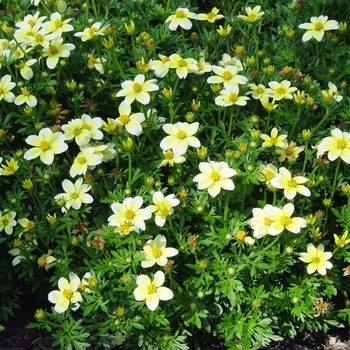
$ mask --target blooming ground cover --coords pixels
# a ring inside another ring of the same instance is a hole
[[[143,349],[198,349],[205,343],[221,339],[229,349],[257,349],[283,337],[293,338],[299,330],[314,331],[349,325],[350,225],[350,102],[347,81],[350,71],[348,24],[350,8],[335,0],[181,2],[156,0],[122,1],[0,0],[1,19],[0,58],[0,187],[1,317],[3,324],[21,304],[22,294],[36,293],[40,305],[28,327],[46,329],[55,339],[52,345],[64,349],[109,348],[117,345]]]

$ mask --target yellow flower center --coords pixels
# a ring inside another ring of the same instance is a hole
[[[20,69],[21,69],[25,67],[25,63],[22,61],[16,66]]]
[[[315,256],[317,257],[313,257],[312,260],[312,262],[317,265],[320,264],[321,261],[319,257]]]
[[[56,28],[58,28],[62,27],[62,21],[59,19],[57,19],[53,21],[54,24]]]
[[[73,292],[70,290],[65,290],[67,289],[63,290],[62,294],[64,298],[69,299],[71,299],[73,296]]]
[[[207,14],[209,20],[214,18],[215,16],[216,15],[212,12],[211,12]]]
[[[233,103],[237,101],[238,99],[238,95],[235,93],[231,92],[228,97],[229,101]]]
[[[293,179],[288,180],[287,184],[288,184],[289,187],[296,187],[298,184],[295,179],[291,178]]]
[[[265,90],[263,89],[265,88],[259,87],[256,89],[256,92],[260,94],[264,93]]]
[[[142,85],[138,83],[134,83],[132,87],[135,93],[140,93],[142,90]]]
[[[153,283],[149,284],[147,287],[147,291],[148,289],[149,294],[153,294],[157,292],[157,288],[155,287]]]
[[[133,231],[133,228],[129,223],[125,222],[124,221],[123,225],[120,226],[119,231],[120,231],[125,235],[131,234],[129,233]]]
[[[22,56],[23,54],[23,52],[19,49],[15,50],[15,51],[13,55],[14,57],[18,58]]]
[[[290,156],[294,153],[294,149],[293,148],[288,146],[285,150],[285,154],[288,156]]]
[[[280,87],[276,89],[276,92],[281,95],[285,94],[286,93],[286,89],[284,87]]]
[[[265,172],[265,176],[266,180],[270,180],[274,178],[275,176],[275,175],[272,171],[268,170]]]
[[[79,135],[81,132],[81,127],[76,127],[75,129],[74,127],[73,134],[75,135]]]
[[[4,93],[2,92],[4,91],[0,86],[0,95]]]
[[[185,139],[186,138],[186,134],[183,130],[179,130],[176,134],[176,137],[181,140]]]
[[[30,96],[30,91],[26,89],[23,89],[22,91],[22,95],[26,96]]]
[[[336,141],[336,144],[338,149],[342,149],[346,148],[347,144],[345,140],[344,139],[340,139]]]
[[[172,150],[168,150],[164,152],[164,154],[165,158],[169,160],[173,159],[174,155]]]
[[[161,60],[164,65],[165,63],[170,61],[171,60],[167,57],[163,57]]]
[[[5,227],[9,224],[9,220],[5,217],[2,219],[2,223],[4,227],[5,225]]]
[[[49,148],[49,143],[46,141],[41,141],[39,145],[39,146],[43,151],[47,151]]]
[[[87,124],[85,123],[81,125],[81,129],[89,130],[92,128]]]
[[[70,197],[71,199],[75,199],[79,197],[79,194],[76,192],[72,193],[71,192]]]
[[[95,65],[96,63],[96,59],[94,57],[90,57],[88,61],[88,65]]]
[[[263,220],[264,225],[266,226],[270,226],[272,224],[272,220],[268,219],[270,218],[265,217]]]
[[[231,72],[227,71],[224,71],[222,75],[223,79],[226,81],[230,80],[232,77],[232,76]]]
[[[93,27],[88,30],[90,36],[92,37],[96,31],[99,31],[95,28]]]
[[[40,267],[44,267],[46,264],[46,259],[42,257],[38,258],[37,262]]]
[[[157,215],[162,217],[163,218],[167,218],[165,217],[170,216],[171,212],[170,208],[164,203],[159,203],[156,205],[157,211]]]
[[[86,162],[86,158],[83,156],[78,156],[76,160],[79,164],[85,164]]]
[[[35,21],[31,19],[27,21],[28,24],[33,27],[36,23],[35,22]]]
[[[58,48],[54,45],[50,45],[49,50],[49,52],[53,55],[57,54],[58,52]]]
[[[322,23],[320,22],[316,22],[318,23],[315,23],[314,29],[317,31],[321,31],[323,28],[324,27]]]
[[[36,42],[40,43],[41,42],[44,40],[44,36],[38,33],[39,34],[36,34],[34,38]]]
[[[128,220],[132,220],[134,217],[134,212],[132,210],[128,209],[127,209],[124,214],[125,218]]]
[[[177,9],[179,10],[176,10],[175,14],[176,18],[181,18],[185,17],[185,14],[183,10],[181,9]]]
[[[118,119],[120,123],[124,125],[128,123],[130,119],[129,120],[129,116],[125,115],[120,115],[120,117]]]
[[[290,224],[292,223],[292,219],[290,217],[286,216],[282,216],[281,221],[280,219],[281,224],[285,226]]]
[[[214,181],[218,181],[220,178],[220,176],[218,172],[214,171],[210,174],[210,178]]]
[[[186,61],[184,59],[180,59],[178,62],[178,66],[181,67],[185,67],[186,65]]]
[[[251,21],[255,21],[255,20],[257,16],[256,14],[252,13],[251,12],[248,16],[249,20]]]
[[[162,256],[162,251],[158,248],[153,248],[152,250],[152,254],[154,258],[160,258],[158,257]]]

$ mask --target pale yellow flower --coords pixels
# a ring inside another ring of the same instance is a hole
[[[52,164],[55,154],[59,154],[64,152],[68,149],[68,145],[64,142],[65,138],[61,132],[57,132],[53,133],[49,128],[44,128],[40,130],[38,137],[35,135],[31,135],[26,138],[26,143],[34,147],[26,151],[24,155],[24,159],[29,160],[39,157],[42,162],[48,165]]]
[[[212,65],[212,70],[216,75],[208,78],[207,81],[210,84],[219,84],[223,83],[223,84],[226,89],[230,87],[230,86],[234,86],[238,87],[238,83],[239,84],[245,85],[248,81],[248,80],[245,76],[237,74],[239,70],[240,69],[236,66],[228,65],[224,67]]]
[[[69,281],[65,278],[61,277],[58,282],[58,286],[59,290],[54,290],[48,294],[48,299],[50,302],[55,304],[55,312],[62,313],[68,309],[71,304],[75,304],[73,309],[77,309],[79,306],[79,302],[82,302],[82,297],[78,289],[81,283],[80,279],[77,275],[70,271],[69,276]]]
[[[278,169],[272,164],[270,163],[266,165],[265,164],[261,164],[259,167],[259,174],[257,175],[257,179],[262,182],[266,182],[267,187],[272,190],[271,181],[277,174],[278,173]]]
[[[154,79],[152,79],[145,81],[145,76],[142,74],[140,74],[135,77],[133,81],[129,80],[125,81],[121,84],[122,88],[116,95],[118,97],[125,97],[125,105],[129,105],[136,100],[142,104],[147,105],[150,101],[150,97],[149,92],[159,90],[159,88],[156,84],[157,81]]]
[[[229,85],[226,89],[220,91],[220,95],[215,98],[215,103],[220,106],[232,106],[233,104],[241,106],[245,106],[250,98],[246,96],[239,96],[239,90],[238,86],[233,85]]]
[[[16,226],[17,222],[14,219],[16,215],[16,212],[12,211],[11,211],[4,213],[0,212],[0,232],[3,230],[5,230],[6,234],[9,235],[13,233],[13,227]]]
[[[182,163],[186,161],[186,159],[183,155],[179,153],[175,153],[175,152],[169,149],[167,150],[163,150],[164,159],[162,161],[159,165],[158,167],[160,167],[164,166],[168,164],[171,166],[174,166],[174,164],[178,164]]]
[[[332,256],[332,252],[324,252],[324,247],[321,243],[317,248],[310,242],[307,246],[307,253],[300,253],[299,259],[304,262],[308,263],[307,270],[308,274],[313,274],[316,270],[322,275],[326,275],[326,269],[330,269],[333,267],[332,263],[328,261]]]
[[[175,12],[175,14],[171,15],[166,19],[165,23],[171,22],[169,24],[169,29],[173,31],[175,31],[177,28],[179,26],[186,30],[190,29],[192,27],[192,23],[189,19],[197,19],[197,15],[196,14],[191,12],[186,8],[178,8]]]
[[[69,173],[71,177],[75,177],[77,175],[85,175],[88,169],[94,168],[97,164],[98,165],[102,163],[102,155],[100,154],[96,154],[95,151],[95,147],[87,147],[87,148],[80,152],[76,157],[70,169]]]
[[[287,203],[283,208],[279,208],[275,207],[271,208],[271,213],[269,218],[272,222],[268,229],[268,233],[271,235],[277,235],[286,229],[287,230],[294,233],[299,233],[301,229],[307,226],[306,220],[304,218],[296,217],[291,217],[294,211],[294,205],[291,203]]]
[[[302,29],[307,29],[306,33],[302,36],[302,41],[305,42],[309,40],[314,37],[317,41],[321,41],[324,35],[325,31],[334,30],[338,29],[338,22],[334,20],[328,20],[328,16],[324,16],[322,15],[318,17],[311,17],[311,23],[307,23],[301,24],[298,27]]]
[[[333,161],[339,157],[344,161],[350,165],[350,134],[347,132],[342,132],[339,128],[334,128],[331,132],[332,136],[325,137],[322,141],[317,147],[318,151],[322,154],[328,151],[328,160]]]
[[[279,162],[283,162],[287,159],[289,162],[293,163],[298,158],[300,153],[305,150],[305,146],[297,146],[295,142],[291,141],[289,145],[288,145],[283,149],[279,149],[274,152],[278,155],[279,155],[279,159],[278,157]]]
[[[7,74],[3,76],[0,81],[0,101],[3,100],[4,100],[7,102],[13,102],[15,99],[15,95],[9,90],[12,90],[16,85],[16,83],[12,82],[11,81],[11,76],[8,74]]]
[[[247,16],[245,15],[238,15],[237,17],[243,20],[244,21],[252,23],[257,21],[263,16],[264,12],[260,12],[261,6],[257,5],[259,6],[255,6],[253,9],[250,7],[246,7],[245,10],[247,14]]]
[[[198,19],[200,20],[204,20],[210,22],[208,23],[213,23],[217,20],[219,20],[223,18],[224,16],[220,14],[219,13],[220,10],[215,7],[213,7],[213,8],[209,13],[205,14],[198,14]]]
[[[153,194],[152,199],[154,204],[149,206],[148,208],[152,213],[155,212],[155,222],[157,226],[162,227],[163,227],[168,216],[169,217],[173,212],[173,207],[178,205],[180,202],[175,196],[174,194],[166,195],[168,196],[164,197],[163,193],[159,191],[157,191]]]
[[[286,144],[284,140],[288,137],[287,136],[286,134],[278,135],[278,131],[277,128],[273,128],[271,131],[271,135],[270,136],[266,134],[261,134],[260,136],[264,141],[262,145],[262,147],[266,147],[268,148],[273,146],[283,148],[287,147],[286,146]]]
[[[198,130],[199,126],[198,122],[191,123],[183,122],[178,122],[175,124],[164,124],[163,129],[168,135],[161,141],[160,146],[163,150],[168,150],[170,149],[174,151],[174,153],[184,154],[187,150],[189,146],[196,147],[200,147],[200,142],[194,135]]]
[[[340,238],[337,234],[333,234],[335,243],[338,247],[342,248],[350,242],[350,239],[347,239],[348,234],[348,230],[346,230]]]
[[[264,100],[268,100],[269,96],[267,93],[267,91],[266,87],[262,84],[257,84],[259,85],[254,84],[250,84],[249,87],[251,90],[246,93],[247,95],[251,94],[254,99]]]
[[[54,38],[50,43],[49,47],[43,49],[42,53],[43,57],[47,57],[46,62],[47,67],[51,69],[55,68],[60,58],[65,58],[70,56],[70,51],[71,51],[75,49],[75,45],[68,43],[63,44],[63,38],[61,37],[57,37],[59,38]]]
[[[219,25],[219,29],[217,29],[218,34],[223,37],[228,37],[231,32],[232,27],[229,24],[225,27],[224,27],[221,25]]]
[[[193,179],[194,182],[198,182],[198,189],[208,189],[209,196],[215,197],[219,194],[222,188],[226,190],[233,190],[235,187],[233,182],[230,178],[234,176],[237,172],[233,169],[228,166],[228,163],[224,162],[219,162],[212,161],[208,162],[201,162],[199,165],[200,174],[196,175]]]
[[[14,101],[15,104],[17,105],[21,105],[25,103],[29,106],[31,107],[35,107],[37,104],[37,98],[33,95],[31,93],[27,88],[21,88],[21,94],[17,96],[16,97]]]
[[[321,92],[324,98],[327,103],[340,102],[343,98],[344,97],[340,95],[335,84],[331,82],[328,83],[329,90],[322,90]]]
[[[159,304],[159,300],[167,301],[173,298],[173,292],[168,288],[163,286],[165,279],[165,274],[161,271],[157,271],[154,275],[153,282],[149,277],[145,275],[141,275],[136,278],[136,282],[138,286],[133,293],[136,301],[141,301],[146,300],[146,304],[149,309],[153,311],[157,308]]]
[[[169,56],[169,61],[167,61],[164,65],[170,68],[176,69],[176,73],[180,79],[185,79],[189,73],[196,71],[198,71],[198,67],[195,60],[191,58],[187,58],[183,59],[180,55],[176,54],[173,54]]]
[[[74,36],[79,37],[80,37],[83,42],[90,40],[99,36],[103,36],[105,35],[104,33],[107,29],[109,26],[107,25],[101,28],[101,22],[96,22],[89,28],[85,28],[83,32],[78,32],[74,34]]]
[[[62,212],[66,212],[70,207],[77,210],[79,209],[83,203],[93,203],[93,197],[87,193],[91,188],[89,185],[83,184],[83,178],[78,178],[74,184],[68,179],[63,180],[62,185],[64,193],[57,194],[54,198],[57,201],[63,198],[65,202],[65,206],[61,208]]]
[[[152,214],[149,208],[142,209],[143,200],[141,196],[137,196],[133,198],[129,197],[124,199],[122,203],[114,203],[111,205],[111,209],[115,213],[108,218],[109,225],[113,226],[122,227],[126,222],[129,226],[134,228],[135,232],[144,231],[146,227],[144,221],[151,218]]]
[[[252,236],[259,239],[269,234],[269,228],[273,222],[270,218],[272,211],[273,206],[269,204],[265,204],[264,208],[253,208],[252,211],[253,216],[250,220],[249,222],[251,227],[254,231]]]
[[[283,99],[292,99],[293,97],[292,93],[296,91],[298,89],[295,87],[290,87],[291,83],[291,82],[287,80],[283,80],[282,82],[273,81],[268,83],[268,84],[270,88],[266,90],[266,93],[272,98],[277,101]]]
[[[145,120],[145,116],[144,114],[140,112],[131,114],[131,106],[126,104],[124,100],[118,107],[119,112],[119,116],[116,120],[116,122],[120,125],[125,127],[126,131],[130,134],[137,136],[139,136],[142,132],[142,127],[141,123]]]
[[[11,160],[6,160],[6,166],[5,164],[1,164],[2,170],[0,167],[0,176],[9,176],[14,174],[19,169],[18,162],[13,158],[9,159]]]
[[[166,237],[162,235],[158,234],[155,238],[147,241],[143,248],[143,251],[145,255],[145,259],[141,263],[142,268],[148,268],[153,266],[156,264],[160,266],[165,266],[168,261],[168,258],[176,255],[179,253],[177,249],[168,247],[166,247]]]
[[[305,196],[310,196],[311,194],[310,190],[306,186],[302,185],[309,180],[305,177],[301,176],[297,176],[293,177],[287,168],[281,167],[278,173],[272,178],[270,182],[273,187],[284,190],[284,195],[287,199],[291,200],[295,197],[297,193],[301,194]]]
[[[71,22],[73,18],[69,18],[64,20],[63,21],[61,15],[59,12],[55,12],[51,14],[50,19],[50,20],[45,22],[43,25],[43,29],[48,33],[54,33],[60,36],[61,36],[62,33],[72,31],[74,30],[74,27],[68,22]]]

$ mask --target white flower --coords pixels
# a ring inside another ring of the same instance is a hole
[[[149,208],[142,209],[143,200],[141,196],[137,196],[133,198],[129,197],[124,199],[123,203],[112,203],[111,208],[114,213],[108,219],[110,226],[114,226],[121,227],[126,223],[129,228],[133,227],[133,228],[138,234],[139,230],[145,231],[145,223],[144,221],[150,218],[152,214]]]
[[[14,219],[16,215],[16,212],[12,211],[11,211],[4,213],[0,212],[0,232],[3,230],[5,230],[6,234],[9,235],[13,233],[13,227],[16,226],[17,222]]]
[[[102,155],[98,154],[95,154],[95,147],[87,147],[87,148],[80,152],[75,159],[71,167],[69,172],[71,177],[75,177],[77,175],[85,175],[88,169],[89,168],[93,168],[97,165],[101,164],[102,162]]]
[[[199,140],[195,137],[193,135],[197,132],[199,127],[199,123],[195,122],[190,124],[186,122],[178,122],[175,124],[164,124],[162,128],[170,136],[166,136],[160,143],[160,147],[164,150],[172,149],[175,153],[184,154],[187,150],[188,146],[196,147],[199,148],[201,144]]]
[[[159,304],[159,299],[164,301],[169,300],[173,298],[173,292],[168,288],[163,286],[165,279],[165,274],[161,271],[157,271],[154,275],[153,282],[149,277],[145,275],[141,275],[137,277],[136,282],[138,286],[133,293],[136,301],[141,301],[146,300],[146,304],[149,309],[153,311],[157,308]]]
[[[318,41],[321,41],[324,35],[324,32],[330,30],[336,30],[338,27],[338,22],[334,20],[328,20],[328,17],[322,15],[318,17],[311,17],[311,23],[307,23],[301,24],[298,27],[302,29],[306,29],[307,30],[305,34],[303,36],[301,40],[305,42],[309,40],[313,37]]]
[[[80,279],[77,275],[70,271],[69,276],[70,282],[65,278],[60,278],[58,282],[58,286],[59,290],[55,290],[49,293],[48,298],[49,301],[55,304],[55,312],[62,313],[67,310],[70,304],[75,304],[74,307],[75,309],[79,307],[78,303],[82,301],[82,298],[80,292],[78,292],[79,287],[81,283]]]
[[[116,122],[120,125],[124,126],[127,132],[130,134],[138,136],[142,133],[142,127],[141,123],[145,120],[145,115],[142,113],[136,113],[130,114],[131,112],[131,106],[126,104],[125,101],[121,101],[123,102],[119,105],[119,116],[116,120]]]
[[[26,143],[34,147],[28,150],[24,155],[24,159],[29,160],[39,157],[42,162],[48,165],[52,164],[54,159],[54,155],[62,153],[68,149],[68,147],[65,143],[65,137],[61,132],[57,132],[53,133],[49,128],[44,128],[40,130],[38,137],[35,135],[31,135],[26,138]]]
[[[198,182],[198,189],[203,189],[207,188],[209,193],[212,197],[216,197],[220,192],[222,188],[226,190],[232,190],[235,188],[233,181],[229,178],[236,175],[236,171],[230,168],[226,162],[220,162],[210,161],[209,163],[205,162],[201,162],[199,165],[199,169],[201,172],[201,174],[196,175],[193,180],[194,182]]]
[[[101,22],[96,22],[89,28],[85,28],[83,32],[78,32],[74,34],[74,36],[79,37],[80,37],[83,42],[90,40],[94,37],[100,36],[104,36],[104,33],[109,26],[108,25],[101,28]]]
[[[172,257],[178,254],[178,249],[166,247],[166,237],[162,235],[158,234],[154,240],[148,240],[144,246],[143,250],[145,254],[145,260],[140,263],[143,268],[148,268],[153,266],[156,264],[160,266],[165,266],[167,262],[169,257]]]
[[[57,195],[53,198],[57,201],[63,198],[65,201],[65,205],[62,209],[62,212],[65,212],[71,207],[75,209],[79,209],[83,203],[93,203],[93,197],[86,193],[92,188],[84,183],[82,178],[78,178],[74,184],[69,180],[65,179],[62,183],[62,187],[65,192]]]
[[[156,225],[160,227],[164,226],[167,217],[171,215],[173,212],[173,207],[178,205],[180,202],[178,199],[174,198],[176,196],[173,194],[171,194],[165,197],[164,196],[162,192],[158,191],[157,191],[153,194],[152,198],[154,205],[151,205],[148,207],[151,212],[155,212],[155,219]]]
[[[187,30],[191,28],[193,23],[189,20],[192,19],[197,19],[197,15],[196,14],[191,12],[186,8],[178,8],[175,12],[175,14],[171,15],[166,19],[165,23],[170,22],[169,25],[169,29],[174,32],[177,28],[179,26]]]

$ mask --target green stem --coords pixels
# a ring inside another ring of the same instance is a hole
[[[128,152],[128,185],[131,186],[132,174],[132,163],[131,152]]]
[[[228,217],[229,203],[230,196],[231,192],[230,191],[226,191],[226,195],[224,211],[223,219],[224,225],[226,225]]]
[[[252,259],[254,257],[258,255],[262,255],[264,253],[277,243],[281,236],[281,234],[278,234],[272,242],[263,249],[261,250],[255,251],[257,252],[249,256],[243,257],[244,260]]]
[[[299,121],[301,110],[301,105],[299,105],[298,112],[293,126],[289,136],[289,138],[291,141],[296,127]]]
[[[302,170],[302,175],[305,174],[306,167],[308,158],[308,141],[305,141],[305,147],[304,154],[305,154]]]
[[[330,112],[328,106],[326,109],[326,113],[320,122],[311,130],[313,135],[314,135],[316,131],[320,128],[329,116]]]
[[[181,27],[182,38],[184,47],[184,51],[187,58],[188,56],[188,52],[186,40],[185,38],[184,29]]]

